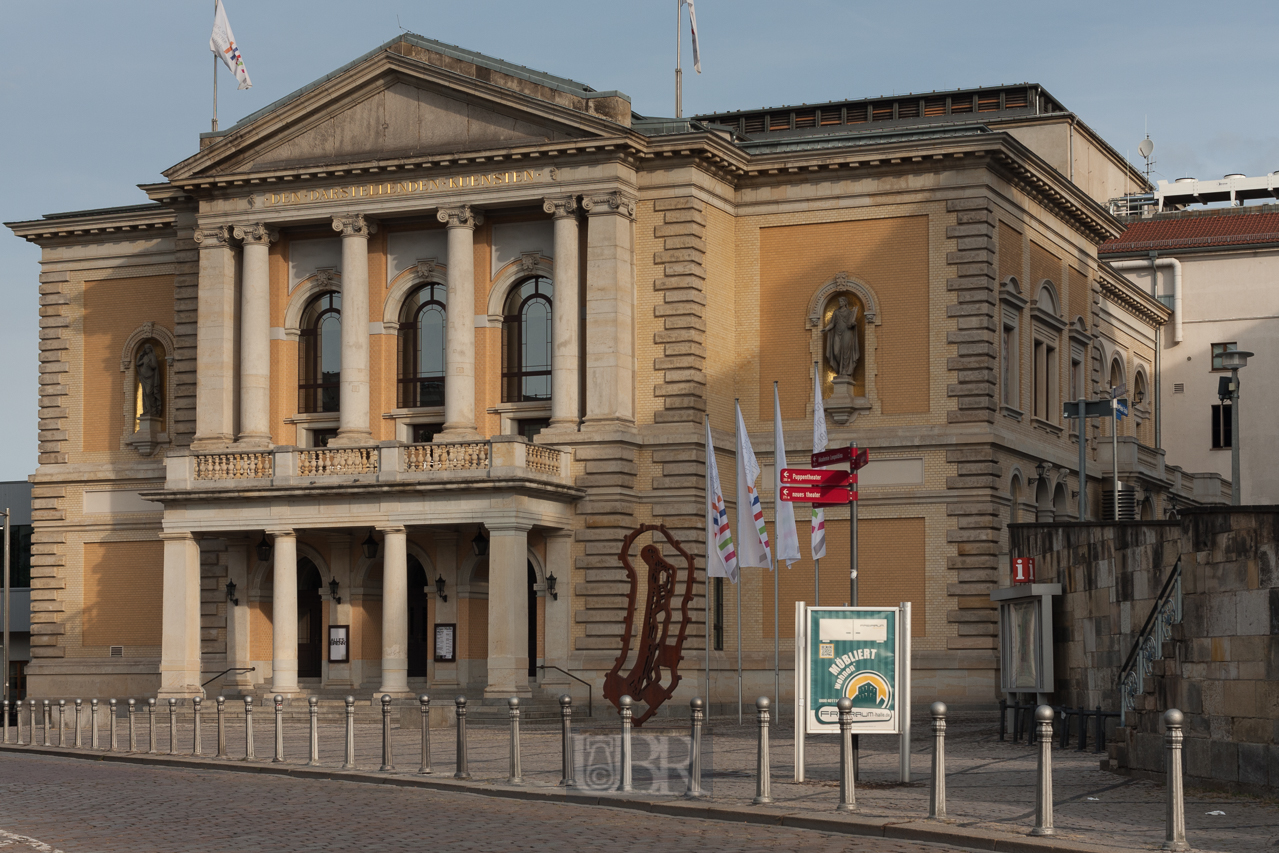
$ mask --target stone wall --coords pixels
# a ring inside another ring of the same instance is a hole
[[[1185,765],[1188,782],[1205,786],[1274,793],[1279,781],[1279,506],[1185,509],[1178,521],[1112,524],[1026,524],[1010,526],[1011,555],[1036,557],[1038,581],[1063,583],[1063,595],[1054,603],[1056,703],[1119,710],[1118,674],[1166,578],[1180,556],[1182,568],[1183,615],[1126,723],[1116,734],[1107,767],[1143,776],[1164,772],[1161,714],[1173,706],[1186,713]]]

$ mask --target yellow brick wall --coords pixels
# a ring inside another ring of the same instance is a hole
[[[1024,293],[1026,289],[1026,283],[1021,281],[1024,277],[1023,266],[1024,258],[1023,235],[1007,223],[1000,221],[998,231],[998,277],[1001,282],[1010,276],[1016,276],[1021,284]]]
[[[163,543],[158,541],[142,542],[86,542],[83,546],[83,584],[82,637],[84,646],[160,646],[163,600]]]

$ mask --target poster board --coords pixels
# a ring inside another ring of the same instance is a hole
[[[902,734],[909,712],[910,615],[908,607],[805,607],[803,681],[805,733],[839,733],[838,699],[846,697],[853,701],[853,734]]]
[[[328,663],[349,663],[349,625],[329,625]]]

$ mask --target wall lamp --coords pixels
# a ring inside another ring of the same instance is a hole
[[[435,584],[436,592],[441,602],[447,602],[448,598],[445,592],[446,585],[442,575],[438,575]]]
[[[472,540],[472,544],[474,552],[477,557],[482,557],[487,556],[489,548],[489,540],[484,536],[482,527]]]
[[[256,553],[260,561],[265,562],[271,559],[273,551],[273,546],[264,532],[261,540],[256,546]]]
[[[235,594],[236,592],[236,585],[234,581],[228,580],[225,586],[228,601],[230,601],[233,605],[238,606],[239,602]]]
[[[334,576],[328,584],[331,598],[338,604],[341,604],[342,599],[338,594],[340,585]]]
[[[1048,474],[1052,471],[1053,466],[1049,463],[1042,461],[1036,465],[1035,471],[1037,476],[1029,480],[1029,483],[1036,483],[1046,478]]]
[[[554,600],[558,601],[557,586],[557,577],[552,573],[548,573],[546,576],[546,591]]]
[[[377,541],[374,537],[372,529],[361,545],[364,556],[371,560],[377,557],[379,550],[379,546]]]

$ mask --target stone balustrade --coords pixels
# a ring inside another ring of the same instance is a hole
[[[483,442],[435,443],[409,445],[404,448],[404,470],[410,472],[441,471],[463,471],[486,470],[491,466],[491,448],[488,441]]]
[[[194,480],[221,480],[270,479],[273,474],[273,458],[270,452],[248,452],[244,453],[209,454],[194,457]]]
[[[379,464],[377,448],[319,448],[297,451],[297,471],[299,476],[328,476],[376,473],[379,469]]]

